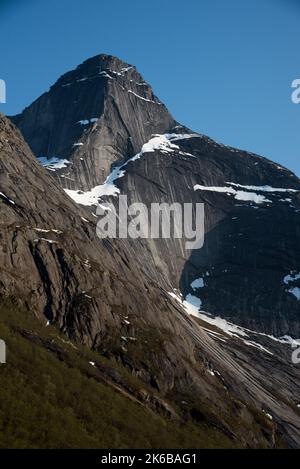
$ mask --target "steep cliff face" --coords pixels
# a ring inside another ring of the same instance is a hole
[[[90,346],[97,344],[101,335],[105,335],[108,327],[114,327],[116,336],[120,342],[119,328],[124,326],[124,317],[132,312],[136,315],[140,310],[140,299],[145,295],[143,302],[143,313],[147,316],[148,303],[150,316],[157,314],[157,321],[160,322],[158,311],[164,310],[165,298],[157,299],[157,306],[153,305],[152,293],[156,290],[161,298],[160,288],[156,287],[149,292],[149,286],[141,274],[142,264],[138,259],[132,266],[130,260],[133,256],[132,246],[121,241],[100,240],[96,235],[95,219],[90,213],[74,203],[58,185],[54,178],[38,163],[19,133],[7,118],[0,116],[0,153],[1,255],[0,290],[2,295],[15,297],[51,322],[53,321],[69,334],[80,338]]]
[[[29,308],[45,323],[49,322],[57,326],[70,337],[96,350],[120,357],[146,382],[155,383],[155,387],[166,391],[173,388],[175,379],[182,387],[186,381],[187,368],[180,366],[184,355],[190,363],[191,386],[193,379],[192,367],[194,343],[184,338],[184,327],[165,291],[148,276],[144,275],[142,262],[134,257],[134,247],[121,241],[99,240],[96,235],[95,221],[88,211],[81,209],[60,189],[55,180],[35,159],[17,131],[7,119],[0,117],[0,200],[1,220],[0,224],[1,246],[0,297],[12,297],[20,304]],[[182,339],[175,338],[181,329]]]
[[[134,66],[127,64],[112,56],[100,55],[86,61],[74,70],[63,75],[50,89],[19,115],[13,118],[14,123],[19,127],[36,156],[46,158],[51,162],[53,158],[65,159],[70,162],[61,163],[64,167],[56,171],[64,188],[88,190],[104,181],[113,163],[134,155],[153,133],[160,133],[172,128],[176,123],[165,107],[153,93],[151,88],[143,79]]]
[[[127,366],[138,378],[178,404],[183,394],[194,410],[194,393],[199,394],[208,421],[243,445],[274,445],[275,428],[266,421],[257,432],[255,424],[255,413],[251,407],[247,408],[243,402],[243,393],[228,397],[225,404],[218,398],[224,387],[221,381],[212,380],[208,371],[214,360],[204,343],[212,340],[200,329],[196,334],[188,316],[157,283],[143,273],[138,261],[133,265],[134,252],[127,243],[101,241],[95,237],[95,227],[89,212],[76,206],[59,187],[54,179],[39,165],[17,131],[7,119],[0,117],[0,166],[1,254],[0,287],[1,298],[10,297],[21,306],[31,309],[46,326],[47,321],[58,327],[71,338],[109,356],[114,356]],[[235,398],[241,403],[240,411],[247,415],[247,433],[231,422],[231,408]],[[230,355],[223,360],[224,373],[230,375]],[[213,401],[207,411],[207,399]],[[39,338],[30,332],[34,340]],[[258,407],[257,411],[262,413],[262,409]]]
[[[118,203],[118,193],[127,194],[129,203],[144,202],[149,209],[151,203],[204,203],[205,215],[205,242],[201,249],[190,251],[186,249],[186,239],[150,239],[135,243],[134,250],[145,271],[153,278],[159,278],[161,283],[181,290],[184,296],[193,295],[201,309],[247,327],[279,336],[287,334],[297,337],[300,333],[300,254],[298,249],[300,234],[300,180],[286,169],[260,156],[221,145],[176,123],[134,67],[110,56],[100,55],[87,61],[58,80],[54,86],[21,114],[13,118],[33,150],[60,184],[79,203],[93,207],[99,200],[112,200]],[[191,286],[197,280],[200,287]]]
[[[172,265],[167,258],[171,253],[157,245],[156,257],[146,240],[99,240],[96,235],[95,219],[88,208],[77,206],[59,186],[56,179],[37,162],[19,133],[6,118],[0,117],[0,166],[1,254],[0,287],[1,297],[9,297],[33,311],[44,324],[48,321],[73,339],[90,347],[100,353],[114,357],[155,392],[159,392],[163,399],[160,404],[172,414],[172,404],[180,408],[185,418],[217,428],[237,444],[246,447],[271,447],[281,445],[296,446],[300,440],[299,415],[296,398],[300,379],[297,367],[291,363],[289,346],[272,338],[233,327],[234,334],[229,327],[227,332],[203,318],[197,320],[187,314],[186,307],[178,292],[169,291],[171,275],[162,282],[163,274],[170,271]],[[136,160],[127,163],[125,175],[114,183],[132,184],[129,197],[138,197],[142,190],[145,173],[151,160],[158,172],[152,173],[153,183],[147,178],[150,195],[160,200],[159,194],[168,194],[160,172],[165,166],[174,179],[170,175],[169,190],[179,190],[171,200],[180,195],[178,181],[181,170],[172,169],[173,165],[196,160],[190,153],[198,138],[201,145],[207,145],[207,138],[184,135],[177,149],[172,142],[171,152],[165,150],[166,141],[159,138],[159,150],[145,152]],[[161,268],[155,271],[155,264],[161,256]],[[192,168],[188,178],[195,174]],[[272,367],[273,376],[267,372]]]
[[[205,212],[205,235],[203,248],[190,251],[186,249],[186,238],[149,240],[150,249],[170,282],[184,294],[198,298],[199,307],[207,312],[252,329],[278,336],[286,334],[296,337],[300,334],[299,314],[300,310],[299,291],[300,254],[298,249],[300,237],[300,180],[287,170],[262,157],[222,146],[202,136],[187,134],[172,137],[167,152],[162,148],[150,153],[145,152],[139,160],[130,162],[124,169],[124,174],[115,183],[121,193],[128,195],[128,203],[139,201],[148,205],[150,212],[150,203],[179,203],[182,207],[185,202],[203,203]]]

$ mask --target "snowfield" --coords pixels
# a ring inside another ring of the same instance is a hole
[[[99,201],[102,197],[107,197],[111,196],[115,197],[119,195],[120,191],[118,187],[115,184],[116,181],[124,176],[126,172],[125,167],[131,162],[133,162],[139,159],[145,154],[159,151],[162,153],[171,153],[179,150],[179,146],[171,142],[190,138],[201,137],[197,134],[173,134],[154,135],[147,143],[145,143],[142,147],[141,151],[123,164],[115,167],[102,185],[96,186],[89,191],[84,192],[75,190],[64,189],[65,191],[76,203],[87,206],[97,205]]]

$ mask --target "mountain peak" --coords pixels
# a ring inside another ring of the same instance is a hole
[[[130,67],[135,70],[137,68],[133,65],[128,63],[119,58],[119,57],[104,53],[100,53],[83,61],[82,63],[78,65],[77,69],[79,69],[88,65],[96,65],[106,67],[114,66],[119,69]]]
[[[135,67],[133,65],[129,64],[114,56],[105,54],[100,54],[86,60],[80,64],[73,70],[69,71],[60,77],[57,81],[54,86],[64,85],[68,84],[70,78],[84,81],[88,79],[93,79],[101,77],[105,77],[105,71],[107,74],[111,73],[113,78],[129,76],[134,72],[142,79],[141,75],[137,72]],[[127,73],[131,71],[130,75]]]
[[[85,61],[75,69],[68,72],[58,79],[53,86],[20,114],[11,119],[18,126],[33,152],[38,158],[49,159],[57,158],[70,162],[61,168],[58,175],[63,186],[69,189],[88,190],[104,181],[109,172],[113,163],[125,160],[139,152],[143,144],[148,141],[152,134],[168,132],[177,124],[166,108],[154,94],[150,85],[146,83],[135,67],[122,61],[116,57],[104,54],[100,54]]]

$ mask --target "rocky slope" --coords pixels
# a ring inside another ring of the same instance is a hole
[[[116,359],[154,392],[159,392],[163,407],[176,414],[177,408],[196,423],[205,422],[220,430],[238,444],[249,447],[298,446],[300,441],[299,410],[297,396],[300,380],[299,370],[291,361],[292,350],[287,339],[280,340],[262,333],[296,336],[300,332],[298,290],[300,271],[299,179],[287,170],[262,157],[223,146],[178,124],[133,67],[115,58],[101,55],[87,61],[58,80],[54,86],[20,115],[12,119],[21,130],[31,148],[47,169],[42,168],[12,124],[2,116],[0,122],[0,171],[1,249],[0,292],[32,310],[45,323],[49,321],[72,339],[81,342],[99,353]],[[191,251],[186,249],[186,239],[99,239],[96,234],[96,209],[98,201],[118,204],[119,194],[127,194],[128,202],[159,203],[205,203],[205,239],[202,249]],[[235,326],[239,323],[251,331]]]
[[[299,249],[300,227],[300,180],[286,169],[260,156],[223,146],[176,123],[165,107],[154,95],[150,87],[132,66],[110,56],[100,55],[88,60],[59,79],[53,87],[19,115],[13,118],[36,155],[49,158],[43,161],[60,183],[77,202],[91,205],[96,204],[99,195],[105,200],[107,194],[118,195],[118,190],[127,195],[129,203],[142,202],[149,207],[152,202],[181,203],[205,203],[205,242],[202,249],[188,251],[185,245],[186,239],[146,240],[135,246],[138,259],[144,259],[143,265],[151,277],[159,276],[163,285],[179,288],[184,295],[194,295],[203,310],[244,326],[279,337],[286,334],[296,337],[300,336],[300,253]],[[51,165],[55,156],[68,160]],[[195,290],[190,286],[196,279],[202,287]],[[116,165],[120,168],[119,174],[110,173]],[[131,157],[142,152],[141,156],[130,161]],[[109,173],[107,184],[99,189]],[[153,139],[153,133],[160,136]]]
[[[5,340],[9,354],[9,358],[5,366],[1,366],[0,381],[0,448],[56,448],[61,449],[76,448],[116,448],[167,448],[236,447],[238,444],[220,430],[205,423],[193,423],[187,416],[187,412],[178,413],[155,391],[134,377],[112,359],[106,358],[69,340],[54,327],[46,327],[27,312],[6,301],[0,304],[0,337]]]
[[[48,321],[76,342],[85,344],[96,352],[115,359],[129,370],[142,384],[138,395],[151,407],[155,406],[171,418],[179,414],[198,425],[205,425],[220,432],[235,445],[246,447],[296,446],[300,440],[297,404],[295,397],[300,378],[296,367],[288,361],[289,347],[262,336],[248,337],[243,332],[234,336],[224,333],[208,323],[195,322],[186,312],[179,297],[170,294],[144,272],[138,262],[133,265],[130,259],[135,255],[133,247],[127,242],[100,240],[95,236],[95,225],[88,211],[75,205],[57,184],[54,178],[37,162],[20,135],[6,118],[0,117],[1,255],[0,284],[1,301],[7,298],[36,315],[45,326]],[[55,345],[43,340],[44,334],[37,329],[21,332],[29,340],[55,352]],[[110,371],[110,382],[122,387],[114,372]],[[270,377],[266,371],[270,365],[274,368],[274,376]],[[280,393],[275,385],[274,379],[281,383]],[[250,366],[254,356],[257,366]],[[142,390],[146,384],[148,391]]]

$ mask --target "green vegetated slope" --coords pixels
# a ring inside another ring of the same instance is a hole
[[[122,390],[101,381],[97,368],[88,362],[109,362],[130,386],[136,389],[146,387],[135,379],[120,365],[76,344],[72,344],[52,326],[46,327],[28,313],[20,310],[7,301],[1,301],[0,306],[0,337],[7,343],[7,364],[0,364],[0,448],[169,448],[230,447],[234,443],[217,430],[206,425],[196,425],[192,422],[175,421],[158,412],[153,411]]]

